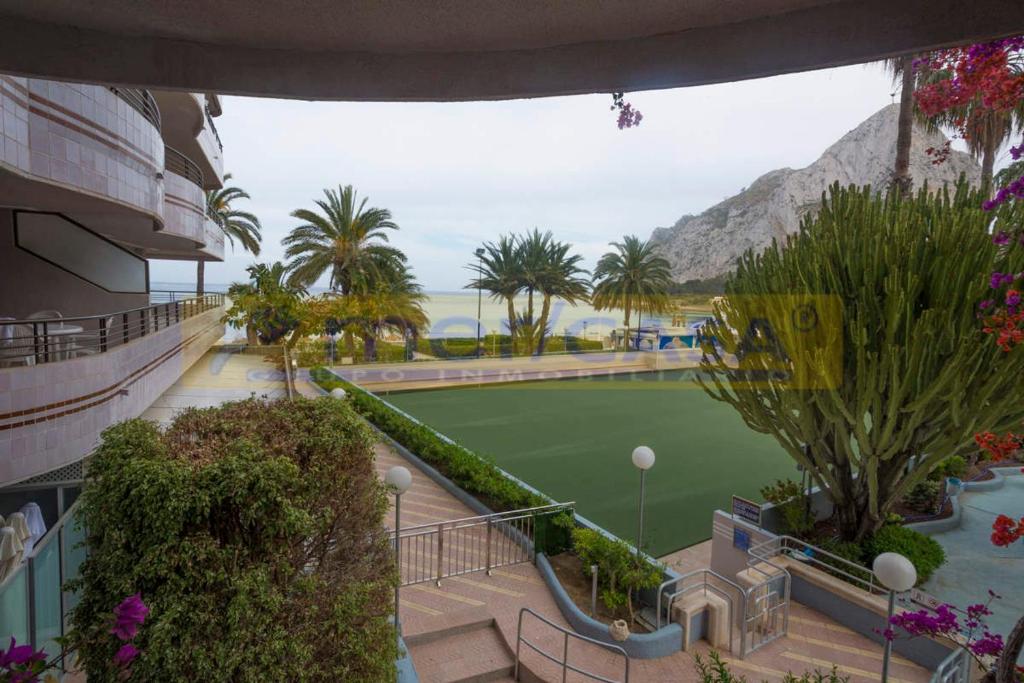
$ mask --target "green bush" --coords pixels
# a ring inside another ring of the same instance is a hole
[[[616,615],[622,607],[627,607],[631,620],[633,616],[633,603],[641,590],[657,588],[663,576],[661,568],[644,561],[637,561],[636,553],[622,540],[609,537],[595,530],[587,528],[575,528],[572,532],[573,549],[581,561],[584,574],[589,577],[589,570],[592,565],[598,565],[598,581],[601,597],[607,609]]]
[[[962,479],[967,474],[968,468],[967,461],[962,456],[954,455],[943,460],[933,472],[938,474],[939,478],[952,477]]]
[[[706,661],[698,654],[694,654],[695,667],[701,683],[747,683],[747,679],[741,675],[733,674],[716,650],[711,650]],[[837,666],[833,665],[832,669],[825,671],[816,668],[814,672],[806,672],[799,677],[787,671],[782,683],[849,683],[849,677],[839,674]]]
[[[935,570],[945,563],[945,554],[941,545],[932,538],[906,527],[897,525],[889,525],[883,527],[864,543],[864,562],[869,566],[880,553],[893,552],[901,554],[908,558],[916,568],[919,584],[926,582]]]
[[[942,482],[930,479],[926,479],[914,485],[905,497],[904,501],[909,507],[918,512],[931,514],[935,512],[939,502],[939,498],[942,488]]]
[[[782,533],[802,536],[812,530],[814,526],[813,516],[807,514],[806,495],[799,483],[792,480],[777,480],[771,485],[763,487],[760,491],[763,498],[777,507],[781,513],[784,527]]]
[[[397,646],[390,611],[397,574],[386,534],[381,533],[388,498],[373,469],[372,435],[363,422],[345,403],[327,399],[268,403],[252,399],[209,409],[184,411],[163,434],[150,422],[135,419],[107,429],[90,465],[80,508],[89,554],[72,589],[80,591],[81,600],[72,613],[71,644],[80,646],[80,660],[91,681],[123,680],[112,661],[114,645],[94,646],[110,629],[109,610],[125,596],[139,591],[151,612],[135,641],[142,653],[132,665],[133,682],[373,681],[394,680]]]

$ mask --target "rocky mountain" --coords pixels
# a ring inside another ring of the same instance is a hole
[[[819,206],[822,192],[834,182],[884,188],[890,181],[894,163],[899,105],[893,104],[880,110],[828,148],[819,159],[803,169],[783,168],[766,173],[736,195],[697,215],[684,215],[672,227],[655,229],[651,239],[672,265],[673,276],[678,282],[716,277],[732,270],[739,255],[748,249],[762,250],[770,245],[773,238],[783,241],[785,235],[796,232],[803,215]],[[968,154],[954,151],[942,165],[933,165],[925,149],[942,147],[948,139],[940,132],[930,132],[916,124],[912,139],[910,170],[916,187],[926,180],[931,188],[954,182],[962,172],[974,184],[980,181],[980,166]]]

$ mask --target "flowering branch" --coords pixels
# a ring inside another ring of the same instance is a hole
[[[632,128],[640,125],[643,118],[641,112],[633,108],[632,105],[624,100],[624,93],[612,93],[613,103],[610,109],[619,111],[617,123],[619,129]]]

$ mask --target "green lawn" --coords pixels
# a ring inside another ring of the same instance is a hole
[[[491,456],[502,467],[559,501],[576,501],[579,513],[632,542],[636,535],[639,475],[630,462],[631,450],[642,443],[654,448],[658,460],[647,476],[647,504],[645,516],[645,548],[656,557],[710,537],[712,510],[729,507],[732,493],[759,500],[758,489],[776,478],[799,478],[793,462],[772,437],[750,431],[730,406],[712,400],[678,371],[607,379],[576,380],[396,393],[385,396],[388,401],[482,455]]]

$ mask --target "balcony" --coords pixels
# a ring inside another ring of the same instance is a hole
[[[222,147],[210,116],[205,95],[185,92],[157,91],[152,94],[161,111],[163,139],[166,143],[179,151],[201,169],[204,181],[203,189],[216,189],[222,186],[223,166]]]
[[[0,485],[8,485],[78,461],[91,450],[102,430],[115,422],[138,416],[223,334],[223,294],[210,294],[200,297],[189,296],[134,309],[80,317],[37,317],[0,323],[0,444]]]
[[[205,233],[204,229],[206,201],[203,189],[204,175],[198,166],[184,155],[168,146],[165,151],[164,196],[163,214],[164,222],[161,232],[189,239],[199,245],[205,244]]]
[[[150,217],[139,216],[140,223],[159,215],[161,198],[158,173],[163,170],[163,143],[161,136],[159,112],[153,99],[146,91],[0,75],[0,135],[8,140],[0,152],[0,161],[12,174],[12,197],[18,197],[27,206],[43,207],[62,193],[73,192],[66,201],[87,212],[103,209],[113,213],[134,210]],[[89,196],[106,201],[106,205],[88,200]]]

